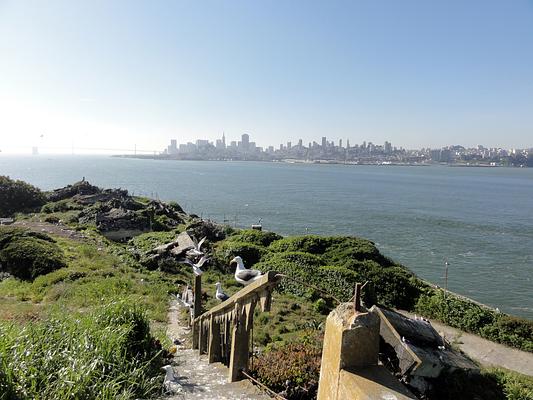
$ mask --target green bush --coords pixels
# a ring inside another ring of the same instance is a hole
[[[445,297],[443,291],[434,291],[430,293],[420,296],[416,305],[416,311],[425,316],[439,320],[450,326],[458,328],[465,331],[474,333],[491,340],[518,348],[527,351],[533,352],[533,321],[497,313],[490,309],[481,306],[469,300],[449,294]]]
[[[251,267],[258,262],[267,251],[264,247],[251,243],[236,241],[223,241],[215,247],[214,256],[215,264],[222,270],[228,272],[233,272],[235,269],[229,266],[229,262],[236,256],[240,256],[243,260],[244,264],[247,268]]]
[[[163,360],[159,345],[149,332],[147,317],[138,306],[116,303],[101,307],[88,315],[67,315],[63,312],[59,312],[43,322],[32,323],[23,328],[13,325],[0,324],[0,398],[7,400],[46,399],[131,399],[152,397],[160,393],[160,369]]]
[[[305,252],[317,255],[323,255],[327,260],[328,264],[338,264],[346,262],[350,260],[373,260],[384,265],[388,265],[392,262],[382,255],[372,242],[367,240],[353,237],[337,236],[304,235],[306,236],[299,236],[289,237],[273,242],[270,246],[270,250],[274,252],[279,252],[294,251]]]
[[[255,244],[259,246],[267,247],[273,242],[277,240],[282,239],[282,236],[277,234],[273,232],[267,232],[250,229],[248,230],[242,230],[238,231],[226,239],[230,241],[245,242]]]
[[[273,242],[270,246],[270,250],[274,252],[302,252],[314,254],[322,254],[331,244],[333,238],[314,235],[306,235],[304,236],[297,236],[289,237]]]
[[[11,274],[19,279],[28,280],[34,280],[38,275],[43,275],[66,266],[66,264],[62,250],[55,244],[51,238],[46,235],[39,233],[39,234],[21,229],[8,227],[0,227],[0,270]]]
[[[5,217],[10,216],[17,212],[21,212],[31,210],[41,206],[46,202],[45,197],[41,190],[29,184],[19,180],[13,180],[6,176],[0,176],[0,217]]]
[[[501,369],[492,369],[487,374],[495,379],[503,390],[506,400],[533,400],[533,377],[523,375],[513,372]]]
[[[262,353],[253,364],[252,374],[256,376],[258,380],[277,392],[284,390],[288,399],[305,398],[315,398],[318,385],[321,357],[321,346],[307,343],[291,343],[284,346]],[[298,397],[305,393],[307,397]],[[317,339],[316,343],[320,343]]]

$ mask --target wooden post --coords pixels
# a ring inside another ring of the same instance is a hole
[[[224,348],[224,364],[229,367],[230,358],[231,344],[231,323],[228,319],[225,324],[224,341],[225,341]]]
[[[201,314],[201,310],[202,306],[201,303],[202,293],[201,288],[202,290],[201,279],[201,275],[197,275],[196,277],[195,275],[194,292],[194,318],[198,318]]]
[[[361,283],[356,283],[355,287],[354,300],[354,308],[356,313],[361,312]]]
[[[198,349],[199,347],[199,322],[195,320],[193,320],[192,323],[192,348],[194,349]]]
[[[209,332],[208,355],[208,359],[209,363],[221,361],[221,347],[220,324],[216,320],[216,318],[211,314]]]
[[[208,339],[209,331],[208,323],[202,316],[201,320],[200,327],[201,336],[200,334],[199,347],[199,353],[200,355],[208,352],[208,343],[209,337]]]
[[[233,328],[229,370],[229,382],[234,382],[243,379],[243,375],[241,374],[241,370],[246,370],[248,366],[249,355],[249,351],[248,347],[249,343],[249,332],[246,328],[246,323],[247,317],[245,308],[237,304],[236,306],[237,316]]]

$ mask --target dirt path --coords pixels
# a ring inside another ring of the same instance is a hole
[[[41,232],[79,241],[83,241],[86,239],[85,235],[62,224],[54,224],[46,222],[40,222],[32,221],[23,220],[17,221],[12,226],[23,227],[29,229],[36,232]]]
[[[208,364],[206,355],[199,356],[197,350],[191,349],[190,336],[190,328],[182,325],[178,319],[180,311],[183,307],[178,301],[172,301],[168,316],[169,322],[167,333],[171,340],[177,339],[179,343],[178,348],[174,361],[174,369],[177,380],[182,386],[186,393],[166,398],[168,400],[196,399],[225,400],[266,400],[271,398],[246,381],[227,383],[228,371],[226,367],[219,363]]]
[[[454,343],[467,355],[484,366],[497,367],[501,367],[521,373],[526,375],[533,376],[533,353],[524,352],[513,348],[484,339],[476,335],[464,332],[448,326],[436,321],[431,320],[431,323],[438,332],[444,333],[445,337],[449,342]],[[410,317],[415,315],[401,310],[401,313]]]

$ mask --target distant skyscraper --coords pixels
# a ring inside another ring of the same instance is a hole
[[[225,134],[223,131],[222,140],[222,145],[224,149],[226,147],[226,143]]]
[[[303,147],[303,143],[302,139],[299,139],[298,144],[298,145],[300,148]]]
[[[342,139],[339,139],[339,147],[342,148]]]
[[[348,138],[347,141],[346,147],[349,148],[350,148],[350,143]]]
[[[289,142],[287,142],[287,148],[289,151],[292,147],[292,144],[289,140]]]
[[[243,134],[241,138],[241,143],[242,147],[244,150],[248,150],[249,148],[249,135],[247,134]]]
[[[327,141],[326,137],[322,137],[322,148],[326,148],[327,146]]]

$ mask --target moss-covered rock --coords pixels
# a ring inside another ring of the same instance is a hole
[[[62,251],[49,236],[15,228],[0,227],[0,271],[8,273],[20,279],[27,280],[33,280],[38,276],[43,275],[66,266],[65,258]]]

